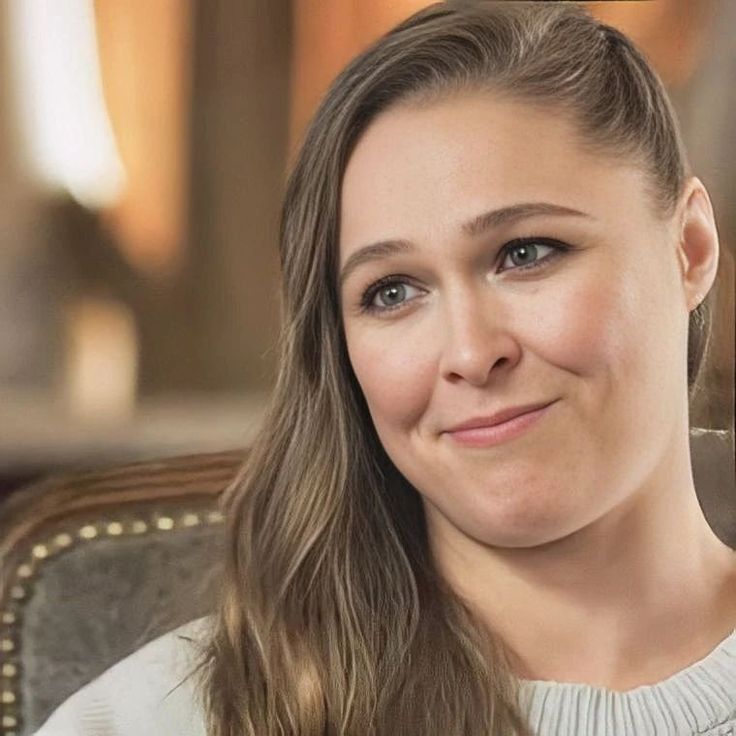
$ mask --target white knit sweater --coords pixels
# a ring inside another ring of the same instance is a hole
[[[521,701],[533,730],[539,736],[714,736],[736,736],[736,630],[704,658],[659,683],[619,693],[590,685],[523,680],[521,687]],[[195,662],[198,651],[192,642],[205,631],[207,619],[198,619],[148,644],[107,671],[60,706],[35,736],[206,736],[202,707],[194,680],[186,677]]]
[[[187,676],[195,665],[199,651],[192,641],[198,641],[206,630],[207,618],[195,620],[147,644],[106,671],[100,676],[74,694],[55,711],[35,736],[206,736],[202,706],[193,678]]]

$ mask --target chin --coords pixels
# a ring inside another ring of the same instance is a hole
[[[487,546],[503,548],[530,548],[551,543],[564,538],[574,533],[585,525],[582,514],[555,494],[548,494],[544,497],[537,493],[523,500],[516,496],[508,496],[503,499],[496,499],[482,508],[469,508],[462,519],[455,514],[448,517],[453,525],[464,534]]]

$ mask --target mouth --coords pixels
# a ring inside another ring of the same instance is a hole
[[[522,435],[532,428],[549,410],[556,401],[519,413],[503,421],[495,421],[488,419],[488,424],[483,424],[481,420],[474,420],[468,423],[475,426],[463,426],[444,432],[453,441],[460,445],[468,447],[490,447],[510,441]]]

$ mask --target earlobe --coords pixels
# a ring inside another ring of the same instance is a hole
[[[692,178],[687,183],[683,193],[678,248],[678,256],[681,268],[682,281],[689,312],[695,309],[709,292],[715,280],[718,267],[719,253],[719,244],[712,206],[707,192],[700,179]]]

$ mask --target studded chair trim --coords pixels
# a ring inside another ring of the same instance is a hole
[[[224,520],[217,506],[218,495],[236,478],[246,453],[242,450],[202,455],[196,455],[136,464],[74,476],[51,478],[17,493],[3,507],[3,518],[0,524],[0,688],[0,736],[19,736],[22,728],[21,676],[22,622],[24,607],[33,595],[34,581],[47,561],[78,547],[104,538],[146,535],[220,523]]]

